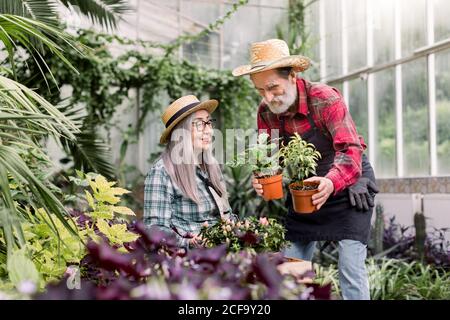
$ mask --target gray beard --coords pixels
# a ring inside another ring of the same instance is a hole
[[[283,105],[276,107],[272,106],[271,104],[267,104],[271,112],[275,114],[280,114],[284,113],[288,110],[290,106],[288,105],[283,104]]]
[[[268,106],[270,111],[275,114],[280,114],[284,113],[289,110],[289,109],[297,100],[297,88],[296,88],[292,90],[294,91],[285,94],[285,98],[282,104],[278,106],[273,106],[264,99],[264,103]]]

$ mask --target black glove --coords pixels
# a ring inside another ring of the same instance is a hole
[[[351,206],[356,206],[357,209],[361,211],[361,210],[368,211],[370,207],[374,207],[374,200],[375,194],[379,192],[379,190],[375,183],[368,178],[364,177],[360,177],[360,179],[356,183],[349,187],[349,194]]]

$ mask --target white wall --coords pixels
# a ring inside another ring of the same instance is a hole
[[[430,231],[434,228],[450,228],[450,194],[429,194],[423,195],[418,193],[410,194],[390,194],[382,193],[377,195],[376,200],[376,204],[383,204],[386,221],[389,221],[389,218],[395,215],[395,220],[402,225],[407,226],[414,226],[414,216],[415,212],[423,211],[426,218],[427,226],[427,230]],[[445,237],[450,241],[450,232],[448,232]],[[415,230],[411,227],[411,231]]]

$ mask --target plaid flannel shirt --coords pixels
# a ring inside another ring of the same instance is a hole
[[[311,112],[312,118],[316,126],[333,141],[333,145],[335,152],[335,156],[333,166],[326,175],[333,183],[335,189],[334,195],[356,182],[361,174],[362,170],[362,155],[366,147],[362,136],[358,136],[355,125],[347,108],[344,99],[337,89],[321,83],[312,83],[304,79],[297,79],[298,104],[294,110],[289,110],[280,116],[285,117],[285,129],[287,134],[291,135],[296,132],[302,135],[311,129],[309,122],[306,115]],[[281,130],[279,115],[272,113],[266,104],[261,103],[259,107],[257,118],[258,129],[265,131],[270,134],[270,129],[276,129]]]
[[[198,204],[189,198],[185,197],[179,188],[173,183],[164,166],[162,159],[159,159],[152,167],[146,176],[144,190],[144,222],[147,226],[156,225],[164,231],[175,234],[180,247],[188,248],[189,244],[188,240],[193,235],[198,234],[204,222],[208,222],[209,226],[215,223],[220,219],[220,214],[212,196],[208,191],[204,182],[200,179],[199,175],[205,176],[197,166],[196,181],[198,188],[200,203]]]

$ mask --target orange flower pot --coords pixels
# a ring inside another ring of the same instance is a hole
[[[277,175],[266,178],[258,178],[258,182],[262,185],[263,189],[263,198],[268,201],[269,200],[281,199],[284,196],[282,182],[282,174]]]
[[[304,186],[308,186],[317,187],[313,190],[296,190],[292,188],[301,184],[297,183],[293,183],[289,185],[289,189],[292,197],[293,203],[293,208],[296,213],[303,214],[310,214],[317,210],[315,206],[313,205],[312,201],[312,197],[315,193],[319,193],[317,188],[319,183],[317,182],[304,182]]]

